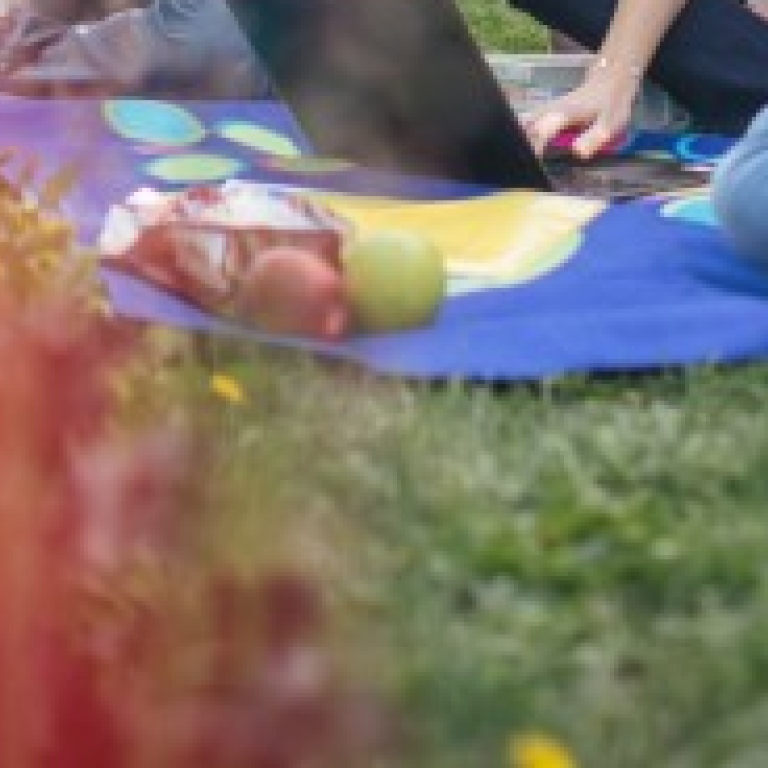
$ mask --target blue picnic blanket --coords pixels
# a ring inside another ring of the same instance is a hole
[[[717,226],[705,192],[677,198],[651,199],[608,207],[584,224],[558,259],[547,258],[519,279],[479,281],[452,290],[433,325],[404,333],[356,337],[334,344],[267,336],[206,313],[138,279],[106,269],[102,271],[116,312],[128,317],[201,331],[251,338],[256,342],[301,347],[323,355],[355,361],[372,370],[411,377],[504,380],[533,379],[571,372],[639,370],[673,365],[747,360],[768,357],[768,278],[733,254]],[[491,191],[450,182],[399,177],[306,158],[310,148],[287,110],[275,103],[200,103],[175,105],[146,102],[39,102],[10,99],[0,102],[0,147],[12,146],[33,152],[43,166],[56,168],[66,161],[79,163],[81,181],[65,206],[86,241],[95,239],[108,207],[141,185],[165,188],[233,176],[268,182],[404,200],[445,201],[480,199]],[[664,154],[693,162],[712,162],[729,144],[719,137],[640,134],[631,137],[620,152]]]

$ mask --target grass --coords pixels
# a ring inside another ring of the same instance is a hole
[[[366,650],[373,642],[385,657],[379,668],[418,733],[419,750],[412,766],[452,768],[503,765],[503,744],[510,733],[540,729],[565,741],[585,765],[604,768],[734,766],[764,766],[768,728],[767,551],[768,368],[704,369],[637,379],[593,380],[572,378],[538,388],[514,387],[504,392],[453,385],[436,389],[371,378],[345,367],[334,369],[285,354],[261,351],[243,362],[239,351],[231,356],[236,374],[248,382],[250,406],[221,438],[218,453],[244,486],[257,488],[261,509],[290,510],[303,542],[300,556],[328,574],[337,602],[351,608],[350,645]],[[251,435],[247,459],[243,455],[243,422]],[[248,539],[238,533],[238,549]]]
[[[495,390],[458,384],[430,387],[369,376],[353,368],[317,362],[295,353],[216,343],[208,367],[233,374],[245,385],[249,402],[239,409],[205,399],[206,417],[218,425],[215,446],[221,485],[241,501],[220,526],[235,559],[248,559],[257,548],[287,549],[326,579],[348,644],[349,658],[388,689],[413,728],[413,754],[407,768],[487,768],[504,765],[507,737],[532,730],[547,733],[566,744],[582,765],[597,768],[763,768],[768,762],[768,472],[768,366],[708,367],[641,377],[580,378]],[[505,9],[500,0],[462,0],[480,41],[491,48],[543,47],[546,39],[538,27]],[[195,380],[206,375],[191,362]]]
[[[544,50],[548,44],[547,32],[525,15],[509,8],[503,0],[458,0],[460,5],[477,37],[487,49],[502,51],[521,51]]]

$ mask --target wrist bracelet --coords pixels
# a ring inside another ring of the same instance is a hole
[[[643,78],[645,73],[644,68],[636,64],[627,64],[625,68],[633,77],[639,80]],[[600,56],[592,65],[591,69],[598,69],[603,70],[608,69],[612,62],[605,56]]]

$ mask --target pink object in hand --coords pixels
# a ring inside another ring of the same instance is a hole
[[[563,152],[567,153],[571,153],[574,144],[578,139],[582,132],[572,129],[568,129],[557,135],[550,143],[548,147],[548,151],[558,154]],[[626,143],[628,136],[628,132],[624,131],[615,138],[602,146],[598,151],[598,156],[612,155]]]

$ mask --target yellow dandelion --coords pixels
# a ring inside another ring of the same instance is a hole
[[[542,734],[531,733],[512,737],[509,742],[508,755],[510,768],[577,768],[577,763],[574,757],[565,746],[552,738]]]
[[[223,400],[235,405],[241,405],[245,402],[246,397],[242,387],[236,379],[229,375],[221,373],[217,373],[211,376],[210,385],[212,392]]]

